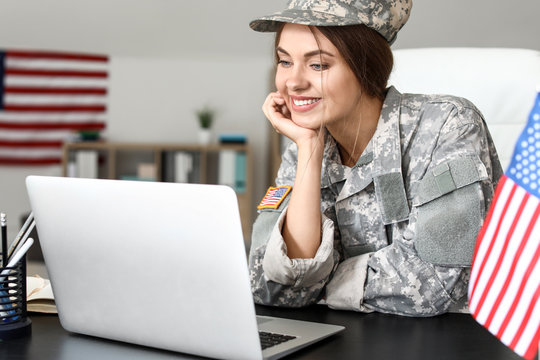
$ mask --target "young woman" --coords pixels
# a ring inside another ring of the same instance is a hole
[[[293,141],[284,153],[276,181],[277,187],[271,188],[259,206],[260,213],[254,225],[250,258],[252,288],[256,303],[296,307],[321,302],[333,308],[368,312],[375,311],[413,316],[429,316],[466,309],[466,291],[475,240],[492,197],[496,182],[502,173],[493,143],[480,112],[467,100],[450,96],[400,94],[394,87],[386,88],[393,64],[390,45],[408,18],[412,2],[401,0],[360,0],[353,2],[345,0],[292,0],[285,11],[252,21],[250,26],[257,31],[275,31],[277,67],[275,81],[277,91],[269,94],[263,106],[263,112],[276,130]]]

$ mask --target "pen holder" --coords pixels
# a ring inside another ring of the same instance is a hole
[[[27,316],[26,291],[26,256],[23,256],[19,262],[14,267],[4,267],[0,268],[0,340],[6,340],[26,336],[31,333],[31,321]]]

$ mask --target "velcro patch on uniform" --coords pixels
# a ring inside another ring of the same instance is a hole
[[[265,195],[260,203],[257,207],[257,209],[277,209],[282,202],[290,192],[292,188],[291,186],[281,186],[279,187],[269,187]]]

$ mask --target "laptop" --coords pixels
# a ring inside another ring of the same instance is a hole
[[[29,176],[26,181],[29,198],[34,215],[45,262],[53,290],[61,324],[67,331],[179,352],[214,358],[233,359],[276,359],[343,330],[342,326],[256,316],[250,285],[248,268],[236,195],[231,188],[220,185],[208,185],[34,176]],[[286,335],[283,343],[262,349],[259,332]]]

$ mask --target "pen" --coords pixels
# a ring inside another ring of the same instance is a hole
[[[13,253],[14,253],[19,246],[20,244],[25,242],[27,237],[29,236],[35,225],[35,221],[33,219],[33,213],[31,213],[23,225],[23,226],[20,230],[15,239],[12,243],[8,252],[8,262]]]
[[[18,251],[14,253],[12,258],[9,262],[9,264],[5,267],[10,268],[11,268],[15,266],[21,259],[26,253],[31,246],[33,245],[34,241],[32,238],[28,238],[28,239],[21,247]],[[5,276],[9,274],[11,270],[9,269],[4,269],[0,274],[0,283],[4,281],[5,277]]]
[[[32,221],[32,222],[22,237],[22,239],[19,239],[18,244],[12,250],[9,254],[8,259],[8,263],[11,263],[11,260],[10,260],[13,255],[13,254],[17,252],[19,247],[23,244],[25,244],[26,241],[29,236],[35,225],[35,221]]]
[[[2,266],[5,267],[7,266],[7,253],[8,249],[7,242],[7,227],[6,214],[4,213],[0,213],[1,238],[2,262]]]

